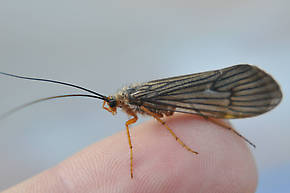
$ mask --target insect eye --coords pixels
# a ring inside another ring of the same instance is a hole
[[[117,105],[117,104],[116,100],[112,99],[108,102],[108,105],[112,108],[116,107]]]

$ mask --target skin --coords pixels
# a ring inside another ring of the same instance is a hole
[[[64,161],[58,165],[39,174],[1,193],[20,193],[24,192],[35,193],[118,193],[142,193],[146,192],[155,193],[254,193],[257,185],[257,172],[254,160],[248,146],[240,137],[229,131],[199,117],[191,115],[181,114],[177,114],[164,119],[169,126],[183,142],[200,154],[196,155],[184,149],[161,124],[154,120],[149,121],[132,128],[131,132],[133,147],[133,160],[134,178],[130,179],[130,165],[129,150],[126,131],[123,131],[94,144]]]

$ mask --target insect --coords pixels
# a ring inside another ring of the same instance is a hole
[[[125,124],[127,133],[130,150],[130,170],[131,178],[133,178],[133,153],[131,140],[129,126],[138,120],[138,114],[142,114],[152,116],[165,127],[178,142],[181,145],[187,150],[194,154],[199,154],[184,143],[162,119],[165,116],[170,116],[177,112],[193,114],[199,115],[212,122],[230,130],[242,138],[255,148],[255,145],[228,125],[217,119],[230,119],[251,117],[259,115],[269,111],[279,104],[282,98],[282,93],[280,88],[276,81],[267,73],[255,66],[247,64],[241,64],[223,69],[161,79],[133,85],[124,88],[116,94],[111,96],[105,96],[88,89],[68,83],[52,80],[26,77],[0,72],[0,74],[11,76],[17,78],[48,82],[70,86],[87,92],[91,94],[75,94],[54,96],[40,99],[20,106],[3,115],[2,117],[7,116],[16,111],[33,104],[52,99],[70,97],[89,97],[103,100],[103,108],[114,115],[117,113],[117,108],[120,108],[131,117]]]

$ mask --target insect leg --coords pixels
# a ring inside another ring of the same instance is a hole
[[[133,114],[134,117],[126,122],[126,127],[128,139],[130,151],[130,170],[131,178],[133,178],[133,152],[132,148],[133,148],[131,141],[130,133],[129,129],[129,125],[130,125],[136,122],[138,119],[137,115]]]
[[[105,101],[103,101],[103,106],[102,104],[103,109],[107,110],[108,112],[112,112],[110,109],[105,106],[107,102]]]
[[[145,112],[152,116],[163,125],[164,125],[171,134],[176,140],[179,144],[187,150],[195,154],[197,154],[199,153],[193,150],[189,147],[174,133],[172,129],[171,130],[161,118],[160,120],[160,117],[146,108],[147,107],[141,106],[141,109]]]
[[[202,116],[206,119],[214,123],[215,124],[227,129],[228,129],[233,132],[244,140],[248,143],[255,148],[256,148],[255,144],[254,144],[245,137],[239,133],[232,127],[227,124],[221,120],[219,120],[211,118],[204,116]]]
[[[206,120],[213,122],[213,123],[226,129],[228,129],[233,132],[244,140],[248,143],[255,148],[256,148],[255,144],[254,144],[249,140],[245,137],[239,133],[232,127],[224,122],[220,120],[211,118],[207,116],[202,114],[199,110],[196,109],[195,111],[198,113],[196,114],[202,117]]]

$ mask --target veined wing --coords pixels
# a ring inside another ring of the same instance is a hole
[[[282,98],[282,94],[279,86],[271,76],[262,70],[255,66],[246,64],[242,64],[218,70],[169,78],[151,81],[143,84],[132,89],[130,96],[131,99],[142,102],[142,105],[154,111],[159,110],[198,114],[218,118],[238,118],[255,116],[266,112],[278,105]]]

